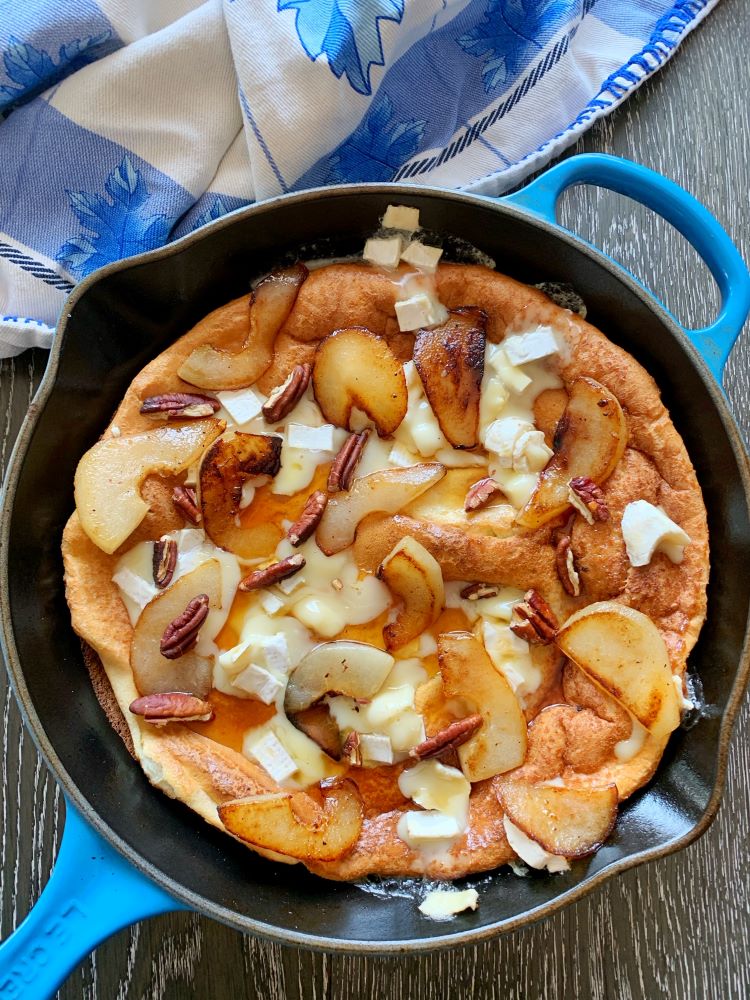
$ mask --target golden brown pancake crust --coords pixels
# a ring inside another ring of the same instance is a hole
[[[540,292],[481,266],[444,264],[437,269],[437,293],[447,307],[476,306],[488,313],[488,338],[498,342],[513,325],[528,320],[552,325],[566,339],[571,357],[559,372],[566,387],[580,374],[595,378],[618,396],[628,421],[629,443],[622,461],[603,487],[612,520],[591,525],[576,517],[572,538],[585,590],[579,600],[566,595],[555,572],[552,526],[519,536],[496,537],[406,515],[369,517],[360,527],[354,551],[362,568],[374,569],[397,541],[407,533],[422,542],[438,559],[446,579],[484,580],[540,590],[561,618],[593,600],[614,599],[641,610],[654,621],[668,645],[673,671],[681,676],[705,616],[708,551],[706,515],[695,473],[682,441],[669,419],[653,380],[632,357],[579,317],[556,307]],[[129,665],[130,621],[111,577],[118,556],[138,542],[184,526],[170,500],[173,481],[150,476],[143,491],[151,511],[117,554],[107,556],[87,539],[74,513],[65,530],[63,542],[67,595],[75,630],[99,654],[132,742],[150,780],[219,827],[216,806],[227,800],[276,787],[266,774],[240,754],[179,724],[156,730],[130,714],[127,707],[137,694]],[[560,776],[571,786],[598,786],[615,781],[622,800],[652,776],[666,743],[648,738],[639,754],[623,764],[613,755],[614,744],[630,735],[627,714],[574,667],[563,668],[559,656],[543,654],[544,681],[528,714],[536,716],[529,730],[529,753],[521,772],[543,781]],[[352,771],[366,803],[363,833],[353,851],[343,860],[307,866],[326,878],[353,879],[372,873],[450,878],[499,866],[515,856],[507,843],[492,779],[472,788],[469,829],[443,859],[427,864],[395,834],[398,817],[407,804],[395,783],[399,768]],[[413,336],[399,333],[394,312],[395,286],[387,277],[363,264],[340,264],[313,271],[302,286],[295,307],[277,339],[273,363],[257,384],[265,393],[282,381],[294,364],[311,360],[318,341],[338,327],[360,325],[386,337],[401,360],[411,357]],[[153,420],[137,412],[144,396],[189,388],[176,374],[181,362],[201,343],[236,350],[249,334],[249,296],[243,296],[209,315],[153,361],[134,379],[113,419],[124,435],[152,428]],[[661,505],[692,537],[680,566],[658,553],[646,567],[634,569],[627,559],[618,525],[625,505],[636,498]],[[551,390],[537,400],[536,422],[549,436],[566,401],[565,390]],[[425,706],[428,732],[439,725],[439,710]]]

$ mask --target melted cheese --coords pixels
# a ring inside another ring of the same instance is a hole
[[[562,872],[570,869],[569,861],[564,857],[549,853],[528,836],[505,815],[503,820],[506,836],[511,847],[520,858],[529,866],[536,869],[545,869],[551,873]]]
[[[476,889],[471,888],[463,890],[434,890],[429,892],[418,908],[423,915],[435,920],[442,920],[449,919],[459,913],[468,909],[475,910],[478,905],[478,893]]]
[[[453,449],[441,431],[436,417],[425,395],[422,383],[413,361],[409,361],[404,364],[404,371],[408,393],[408,406],[406,416],[395,432],[395,438],[407,449],[422,456],[422,459],[431,458],[441,449]]]
[[[465,829],[467,821],[471,784],[457,768],[447,766],[435,760],[425,760],[401,772],[398,781],[399,788],[404,796],[426,809],[440,812],[454,818],[461,829]]]
[[[632,759],[639,753],[643,746],[647,735],[647,731],[643,725],[632,716],[632,728],[631,735],[615,744],[614,749],[614,754],[617,759],[622,762],[626,762]]]
[[[243,752],[250,760],[257,760],[265,767],[264,763],[256,752],[259,745],[265,746],[265,740],[272,735],[295,765],[294,770],[282,778],[271,775],[283,787],[292,789],[305,788],[340,773],[341,769],[323,753],[319,746],[303,733],[294,727],[283,714],[277,714],[263,724],[247,731],[243,743]],[[275,746],[275,741],[269,740],[270,746]]]
[[[508,625],[500,624],[484,618],[482,622],[482,638],[486,649],[494,665],[505,677],[523,707],[527,696],[534,693],[542,682],[542,672],[533,662],[529,644],[513,632]]]

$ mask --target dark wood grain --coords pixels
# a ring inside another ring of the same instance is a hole
[[[185,914],[158,918],[125,930],[102,945],[70,978],[58,995],[65,1000],[126,1000],[184,998],[303,1000],[385,997],[400,1000],[466,997],[518,1000],[538,997],[591,998],[742,998],[750,995],[750,779],[747,703],[738,718],[724,802],[716,823],[699,842],[676,856],[629,873],[543,923],[479,946],[421,958],[376,959],[314,955],[253,940],[204,918]],[[685,185],[716,214],[750,260],[750,122],[746,44],[750,36],[750,10],[743,0],[725,0],[684,44],[674,61],[615,114],[584,137],[577,150],[610,152],[640,161]],[[28,911],[48,878],[62,823],[60,795],[27,736],[3,675],[0,679],[2,782],[0,786],[0,936],[5,936]],[[578,188],[565,197],[563,221],[630,267],[684,322],[699,325],[710,318],[717,302],[711,280],[692,250],[659,219],[629,201],[602,191]],[[0,411],[6,416],[0,459],[3,468],[46,358],[40,351],[3,363],[0,375]],[[746,436],[750,429],[750,337],[742,336],[726,372],[726,389]]]

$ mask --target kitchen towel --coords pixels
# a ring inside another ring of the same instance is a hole
[[[162,245],[238,207],[279,193],[341,182],[409,181],[498,195],[575,141],[595,120],[613,109],[672,55],[681,40],[718,0],[244,0],[0,0],[0,358],[52,342],[55,321],[76,281],[108,262]]]

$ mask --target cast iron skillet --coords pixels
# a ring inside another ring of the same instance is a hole
[[[603,155],[568,158],[518,194],[498,200],[427,188],[386,185],[347,186],[285,196],[232,214],[166,248],[107,267],[79,285],[68,300],[44,381],[21,431],[7,476],[0,558],[5,653],[14,689],[31,734],[65,792],[68,808],[65,835],[53,876],[34,911],[1,951],[0,996],[47,996],[94,945],[134,919],[189,906],[244,931],[291,944],[352,953],[418,951],[471,942],[530,922],[579,897],[615,873],[683,847],[704,832],[718,809],[732,722],[748,675],[746,628],[750,603],[750,577],[733,569],[750,561],[749,482],[746,454],[716,379],[750,308],[750,277],[736,250],[712,216],[685,192],[642,167]],[[598,853],[561,875],[518,878],[507,870],[465,881],[479,888],[480,907],[446,924],[423,919],[412,898],[377,898],[353,885],[328,882],[292,867],[263,861],[151,787],[101,712],[85,670],[63,594],[60,534],[73,505],[72,486],[76,463],[104,428],[132,378],[149,360],[215,307],[246,291],[250,279],[327,235],[329,254],[357,252],[388,202],[414,204],[427,228],[461,237],[495,257],[498,269],[525,281],[571,281],[589,306],[589,319],[641,361],[655,377],[698,471],[709,515],[713,564],[707,621],[689,664],[702,678],[706,701],[716,710],[689,731],[677,730],[651,785],[623,806],[614,835]],[[555,224],[555,206],[562,191],[577,183],[598,184],[631,196],[662,213],[699,251],[719,284],[723,306],[716,322],[704,330],[687,332],[631,277],[602,254]]]

